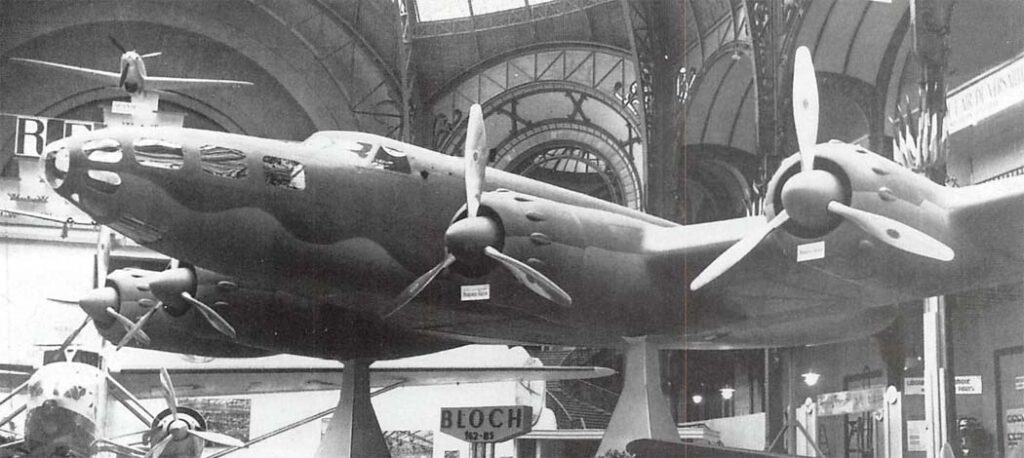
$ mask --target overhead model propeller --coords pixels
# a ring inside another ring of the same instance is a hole
[[[163,52],[156,52],[139,55],[135,50],[129,51],[116,39],[112,36],[107,35],[111,42],[122,54],[120,58],[120,74],[118,87],[124,87],[128,75],[129,67],[132,62],[147,58],[160,56]]]
[[[471,108],[467,124],[467,131],[464,155],[467,217],[455,221],[445,232],[446,256],[441,262],[410,284],[382,314],[385,318],[395,313],[405,306],[433,281],[442,271],[457,262],[478,266],[489,258],[498,262],[511,272],[518,281],[535,293],[562,306],[571,306],[572,298],[555,283],[533,268],[501,252],[496,246],[500,246],[502,230],[498,221],[479,213],[484,185],[488,155],[485,149],[487,144],[482,111],[480,104],[474,104]]]
[[[844,186],[836,176],[826,170],[814,169],[818,124],[819,103],[816,79],[810,52],[806,46],[796,50],[794,65],[793,107],[795,126],[800,152],[800,171],[782,184],[782,208],[766,226],[743,238],[720,255],[691,282],[691,290],[697,291],[726,272],[754,249],[764,238],[790,220],[801,227],[816,230],[826,229],[832,218],[837,216],[856,225],[875,238],[900,250],[943,261],[951,261],[954,256],[953,250],[943,243],[920,231],[890,218],[853,208],[843,203]]]
[[[167,435],[158,442],[146,453],[144,458],[158,458],[172,441],[178,441],[186,439],[190,436],[195,436],[204,440],[231,447],[243,447],[244,443],[230,436],[210,431],[199,430],[193,425],[179,416],[177,397],[167,369],[161,368],[160,373],[160,379],[162,390],[170,415],[170,421],[160,427]]]

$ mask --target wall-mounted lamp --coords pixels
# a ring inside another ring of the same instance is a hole
[[[731,400],[734,395],[736,390],[730,386],[727,385],[719,390],[723,399],[726,400]]]
[[[704,399],[702,394],[698,393],[697,394],[693,394],[691,398],[692,402],[696,405],[701,405]]]
[[[802,374],[803,382],[808,386],[815,386],[820,379],[821,375],[817,373],[812,370],[808,370],[808,372]]]

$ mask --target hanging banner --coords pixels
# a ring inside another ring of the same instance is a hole
[[[879,386],[856,390],[822,394],[818,396],[817,401],[819,407],[818,416],[829,416],[851,414],[874,411],[882,408],[884,403],[884,387]]]
[[[1018,58],[974,79],[949,93],[947,100],[946,124],[950,134],[974,124],[1024,100],[1024,58]]]
[[[1,113],[0,117],[4,118],[3,126],[8,126],[12,120],[15,134],[14,143],[14,155],[28,157],[39,157],[47,144],[83,131],[89,131],[102,126],[103,124],[87,121]]]

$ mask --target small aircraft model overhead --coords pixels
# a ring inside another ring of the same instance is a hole
[[[113,325],[106,308],[135,320],[148,313],[145,328],[155,348],[187,352],[285,352],[336,359],[387,359],[470,343],[517,343],[636,348],[641,337],[664,348],[729,349],[818,344],[864,337],[885,328],[895,317],[897,302],[1021,278],[1024,273],[1024,241],[1013,228],[1024,226],[1024,182],[1020,179],[956,189],[939,186],[862,147],[839,142],[817,143],[817,90],[808,50],[797,51],[794,107],[800,152],[785,160],[768,185],[765,215],[692,225],[682,225],[500,170],[487,170],[482,109],[474,106],[469,117],[465,158],[452,157],[390,139],[360,132],[319,132],[300,143],[178,128],[112,128],[84,133],[48,145],[40,161],[50,186],[93,218],[147,247],[182,261],[182,267],[162,272],[116,272],[82,304],[108,339],[119,342],[129,331]]]
[[[251,86],[252,82],[233,80],[168,77],[151,76],[147,74],[144,59],[160,56],[162,52],[156,52],[141,54],[134,50],[128,50],[113,37],[109,37],[111,42],[121,53],[118,72],[112,72],[28,58],[13,57],[9,60],[53,69],[78,76],[84,76],[105,85],[122,88],[128,93],[133,95],[145,92],[174,91],[187,89],[220,88]]]

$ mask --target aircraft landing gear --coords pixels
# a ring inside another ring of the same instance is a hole
[[[339,402],[323,439],[316,453],[316,458],[391,458],[371,402],[370,383],[370,360],[351,360],[344,362]]]
[[[609,423],[598,449],[597,456],[602,456],[611,451],[625,451],[627,443],[639,439],[653,439],[661,441],[677,443],[681,442],[679,434],[668,407],[668,400],[662,390],[660,380],[660,362],[657,345],[647,341],[646,337],[625,338],[627,345],[625,357],[624,385]]]

